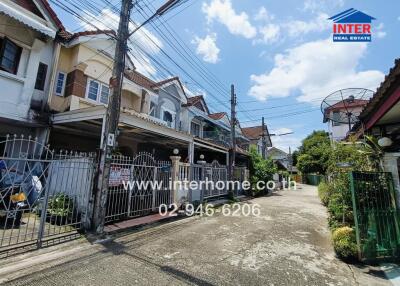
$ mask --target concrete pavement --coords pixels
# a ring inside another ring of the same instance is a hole
[[[212,285],[390,285],[379,270],[372,272],[348,265],[335,258],[330,242],[330,233],[327,228],[326,211],[319,201],[315,187],[305,186],[299,191],[281,191],[271,196],[254,199],[245,203],[260,205],[261,216],[224,216],[220,213],[211,217],[196,217],[165,224],[134,233],[126,234],[106,243],[93,245],[86,242],[81,242],[67,248],[61,248],[54,251],[42,250],[35,255],[28,254],[21,258],[15,258],[12,264],[0,264],[0,281],[13,285]],[[18,267],[21,263],[25,263],[23,267]]]

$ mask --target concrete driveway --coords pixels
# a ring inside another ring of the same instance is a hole
[[[94,245],[84,242],[67,249],[58,250],[49,254],[44,254],[48,261],[43,261],[35,266],[25,267],[23,273],[12,275],[2,281],[24,275],[8,283],[12,285],[186,285],[353,285],[390,285],[378,272],[367,275],[355,267],[351,267],[335,258],[330,242],[330,234],[327,228],[326,211],[319,201],[315,187],[303,186],[301,190],[293,191],[280,191],[272,196],[259,198],[249,201],[248,204],[260,204],[262,214],[258,217],[230,216],[216,215],[212,217],[197,217],[164,224],[138,232],[127,234],[107,243]],[[38,259],[31,255],[27,260]],[[57,259],[50,259],[54,254]],[[18,269],[18,261],[14,265]]]

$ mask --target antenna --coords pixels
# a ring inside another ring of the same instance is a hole
[[[359,116],[363,108],[369,101],[372,97],[374,93],[373,91],[368,89],[362,88],[348,88],[335,91],[329,95],[322,101],[321,106],[321,111],[324,117],[324,122],[331,121],[341,124],[348,124],[349,132],[355,123],[359,121]]]

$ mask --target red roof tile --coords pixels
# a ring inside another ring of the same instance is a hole
[[[164,80],[156,83],[153,87],[156,88],[165,84],[173,81],[177,81],[183,92],[186,97],[186,93],[182,84],[179,78],[179,77],[175,76],[177,77],[174,77],[167,79]]]
[[[263,132],[262,126],[255,126],[251,127],[248,127],[242,128],[242,131],[245,136],[250,139],[258,139],[262,136]],[[268,135],[268,131],[266,127],[265,134]]]
[[[223,117],[228,114],[225,112],[219,112],[217,113],[209,114],[209,117],[215,120],[219,120],[223,118]]]
[[[157,83],[138,72],[133,70],[128,70],[130,71],[125,71],[125,76],[132,81],[139,85],[144,87],[148,89],[153,89],[153,88],[155,85]]]
[[[41,0],[41,1],[46,9],[50,15],[52,19],[56,24],[59,29],[63,31],[65,31],[66,30],[61,21],[58,17],[54,10],[51,7],[47,0]]]

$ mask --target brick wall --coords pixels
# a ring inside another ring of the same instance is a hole
[[[67,75],[67,78],[65,96],[75,95],[76,96],[84,98],[85,97],[87,82],[87,76],[80,70],[74,70]]]

